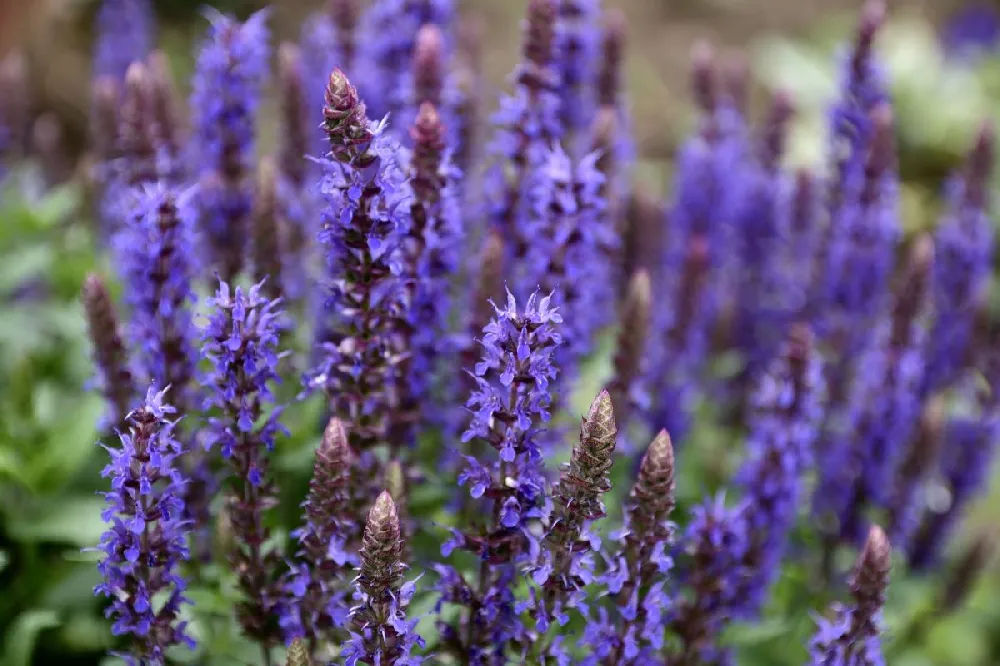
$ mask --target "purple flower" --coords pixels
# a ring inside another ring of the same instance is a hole
[[[410,356],[404,363],[405,376],[401,390],[401,407],[397,412],[400,431],[392,436],[413,444],[416,428],[432,419],[441,390],[435,383],[442,370],[441,364],[455,345],[450,335],[452,280],[459,267],[463,235],[457,189],[459,176],[446,157],[445,128],[436,107],[425,101],[410,132],[414,143],[409,171],[412,202],[410,209],[411,225],[403,244],[408,307],[405,331]]]
[[[563,382],[567,382],[576,376],[578,363],[592,350],[596,335],[612,315],[615,293],[611,268],[607,260],[618,240],[605,221],[607,203],[600,194],[604,179],[596,168],[597,152],[575,162],[556,144],[534,174],[530,197],[533,211],[522,230],[531,240],[522,263],[514,267],[515,293],[520,297],[539,287],[557,293],[555,305],[566,322],[563,333],[564,344],[556,354]]]
[[[134,354],[136,381],[141,384],[155,383],[169,388],[172,402],[182,415],[195,407],[192,382],[196,366],[195,331],[192,319],[192,242],[193,215],[189,192],[179,194],[160,183],[133,192],[124,226],[116,239],[116,250],[126,288],[125,299],[132,313],[127,329],[127,337]]]
[[[881,625],[881,611],[884,605],[890,570],[890,546],[885,534],[879,527],[873,525],[858,560],[851,585],[853,604],[847,607],[836,604],[832,607],[833,619],[819,617],[817,631],[810,645],[810,666],[883,666],[885,662],[882,654],[880,637]]]
[[[98,385],[107,403],[107,415],[105,419],[108,424],[120,424],[130,411],[136,390],[129,365],[128,354],[121,337],[117,312],[106,286],[99,276],[91,273],[85,280],[82,291],[82,299],[87,319],[89,336],[93,348],[94,360],[98,375]]]
[[[552,398],[549,389],[557,374],[551,358],[561,339],[555,328],[563,319],[550,305],[551,297],[532,294],[522,310],[518,310],[514,296],[509,293],[505,308],[495,307],[495,318],[485,327],[480,342],[484,355],[473,371],[477,387],[467,403],[472,419],[462,441],[485,445],[498,453],[491,462],[468,457],[465,471],[459,476],[459,485],[468,486],[470,494],[482,507],[473,530],[463,533],[459,546],[478,555],[483,560],[483,579],[478,582],[479,593],[466,603],[467,615],[460,621],[476,628],[473,632],[451,627],[455,636],[468,636],[460,641],[462,654],[495,654],[499,660],[506,653],[508,643],[525,632],[513,603],[513,580],[517,565],[537,561],[539,543],[534,529],[545,516],[545,483],[541,450]],[[441,584],[445,599],[453,601],[456,595],[451,574]]]
[[[821,517],[830,520],[836,516],[840,537],[857,543],[864,538],[865,528],[862,517],[866,504],[887,509],[893,497],[895,473],[920,414],[919,383],[923,375],[924,361],[923,353],[930,310],[930,287],[934,252],[933,243],[927,235],[915,241],[907,271],[903,276],[900,289],[893,297],[892,309],[888,316],[879,321],[869,346],[858,359],[858,370],[850,389],[847,405],[832,423],[830,429],[832,439],[824,442],[817,502]]]
[[[578,139],[588,132],[596,112],[595,85],[601,36],[599,22],[601,17],[600,0],[567,0],[560,3],[556,50],[559,75],[560,118],[565,131],[570,137]]]
[[[396,335],[406,312],[401,245],[409,229],[408,208],[410,201],[405,176],[395,158],[400,145],[384,132],[384,123],[371,124],[354,87],[339,69],[330,74],[324,123],[330,144],[330,159],[322,163],[324,174],[320,187],[326,201],[320,238],[326,257],[330,340],[321,346],[324,357],[308,378],[310,385],[326,390],[334,414],[344,420],[355,451],[386,443],[388,419],[395,402],[392,389],[398,383],[400,357]]]
[[[149,0],[103,0],[97,15],[97,38],[94,57],[94,78],[109,76],[119,81],[123,80],[127,69],[133,62],[144,62],[151,48],[155,26],[153,9]]]
[[[424,641],[415,631],[416,621],[407,619],[406,611],[415,590],[415,581],[402,583],[406,565],[402,560],[403,544],[396,507],[388,491],[380,494],[368,515],[361,547],[359,574],[355,580],[357,605],[350,610],[351,638],[341,652],[347,666],[353,666],[358,663],[404,666],[417,666],[423,660],[410,654],[415,646],[423,647]]]
[[[269,36],[265,23],[269,15],[267,9],[258,12],[242,24],[211,9],[208,14],[211,25],[198,57],[191,100],[196,125],[194,152],[200,166],[203,189],[200,196],[205,236],[211,252],[211,262],[218,266],[224,280],[231,280],[241,271],[252,202],[251,165],[255,150],[255,122],[270,54],[268,42]]]
[[[824,391],[821,359],[814,347],[811,330],[803,326],[796,326],[791,331],[782,351],[762,377],[752,399],[747,455],[737,475],[737,481],[743,492],[749,538],[744,564],[748,572],[738,613],[754,616],[758,613],[773,582],[777,577],[790,532],[794,525],[804,497],[804,475],[812,466],[814,447],[824,413]]]
[[[491,225],[503,233],[509,254],[520,262],[533,243],[530,207],[531,175],[545,163],[554,142],[562,137],[562,129],[559,121],[558,74],[556,67],[556,23],[558,7],[556,0],[530,0],[523,29],[522,60],[513,73],[514,91],[500,99],[500,107],[493,119],[496,130],[489,149],[500,162],[490,173],[487,185],[488,212]]]
[[[271,387],[277,380],[279,334],[285,329],[277,302],[265,298],[258,283],[246,291],[239,287],[232,291],[227,283],[221,281],[216,295],[208,301],[211,313],[202,338],[203,349],[212,366],[206,380],[212,389],[204,406],[215,413],[210,419],[210,447],[219,451],[232,468],[226,506],[233,530],[234,543],[230,557],[233,570],[237,572],[243,600],[237,605],[237,615],[245,633],[266,648],[278,635],[276,611],[280,596],[275,579],[280,560],[276,551],[265,544],[270,533],[263,523],[264,512],[274,504],[274,489],[267,475],[268,453],[273,451],[276,435],[284,431],[279,421],[280,409],[264,410],[275,402]]]
[[[756,151],[732,186],[738,190],[732,219],[736,268],[739,272],[736,304],[737,344],[744,356],[747,365],[744,375],[752,384],[766,364],[777,352],[788,324],[788,311],[795,306],[787,302],[789,294],[794,292],[795,286],[784,284],[782,279],[793,280],[801,278],[787,270],[785,274],[779,273],[776,265],[785,260],[786,245],[791,239],[788,228],[790,182],[780,165],[793,112],[791,101],[787,95],[779,93],[774,100],[770,113],[757,139]]]
[[[873,53],[874,41],[885,19],[885,6],[883,0],[866,0],[856,31],[854,43],[845,51],[841,68],[839,95],[829,111],[830,144],[829,159],[833,168],[830,198],[831,210],[836,213],[845,202],[844,198],[849,195],[852,185],[860,180],[879,130],[872,114],[875,109],[890,102],[883,69]]]
[[[178,619],[182,606],[191,602],[184,596],[186,582],[179,572],[180,564],[188,559],[187,541],[189,525],[185,519],[183,498],[185,481],[178,468],[183,446],[173,437],[174,423],[169,417],[176,411],[163,401],[165,393],[150,387],[141,406],[128,415],[125,432],[120,433],[121,448],[106,447],[112,462],[103,469],[102,476],[111,479],[111,491],[104,493],[107,506],[101,516],[108,526],[97,549],[103,555],[97,567],[103,580],[94,591],[112,599],[106,615],[114,618],[113,632],[116,636],[131,635],[127,652],[120,655],[130,666],[144,664],[162,666],[165,662],[164,651],[171,646],[182,644],[194,649],[194,641],[186,632],[186,624]]]
[[[989,214],[989,189],[994,160],[994,129],[986,124],[981,130],[977,141],[968,158],[965,172],[951,181],[948,190],[948,212],[935,231],[936,260],[933,286],[935,318],[926,353],[927,365],[921,388],[921,396],[946,387],[952,383],[965,363],[973,328],[974,312],[983,295],[991,274],[994,249],[994,230]]]
[[[690,523],[684,535],[683,546],[687,557],[685,569],[688,594],[677,599],[669,628],[678,638],[670,663],[688,666],[705,663],[714,663],[725,658],[718,642],[721,631],[732,618],[734,610],[744,601],[742,594],[747,550],[749,546],[749,527],[744,518],[747,512],[744,506],[726,507],[724,495],[719,496],[694,508]]]
[[[894,170],[893,121],[890,106],[884,105],[876,108],[871,119],[872,137],[869,151],[864,159],[864,169],[851,169],[837,191],[840,198],[839,206],[833,210],[821,286],[812,305],[818,317],[818,334],[822,338],[832,340],[838,353],[848,360],[862,349],[870,337],[873,321],[885,303],[888,281],[893,269],[895,249],[900,233],[898,214],[898,177]]]
[[[404,108],[408,101],[406,91],[410,89],[411,65],[418,33],[421,27],[428,24],[436,25],[448,34],[455,17],[454,0],[378,0],[371,5],[363,19],[364,31],[372,77],[363,91],[376,116],[390,114],[394,116]]]
[[[685,141],[679,153],[673,203],[668,218],[671,231],[654,284],[654,292],[661,294],[661,304],[653,312],[652,339],[658,343],[650,345],[647,372],[650,394],[655,402],[649,405],[647,416],[652,430],[667,429],[677,443],[683,442],[701,385],[700,376],[705,360],[710,329],[719,312],[723,261],[727,255],[727,227],[733,209],[731,188],[723,186],[742,172],[741,162],[746,143],[743,119],[733,102],[719,94],[713,51],[707,44],[698,44],[693,54],[693,89],[700,108],[700,124],[698,132]]]
[[[981,387],[971,401],[966,396],[966,414],[952,417],[945,425],[942,437],[943,442],[938,471],[938,481],[947,492],[947,502],[942,505],[930,506],[923,515],[908,550],[908,559],[911,567],[924,570],[938,563],[939,559],[967,506],[986,487],[1000,438],[1000,398],[997,389],[1000,385],[994,364],[989,375],[990,388]]]

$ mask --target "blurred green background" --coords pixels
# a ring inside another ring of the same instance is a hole
[[[84,188],[72,183],[44,193],[7,188],[0,203],[0,631],[0,663],[6,666],[98,664],[111,643],[109,628],[91,591],[97,577],[92,555],[80,551],[99,541],[103,451],[96,445],[100,400],[85,389],[91,370],[78,291],[87,271],[111,274],[96,251]],[[794,93],[799,112],[790,159],[797,163],[817,163],[824,144],[824,106],[834,92],[833,52],[852,29],[859,1],[836,0],[606,0],[626,11],[631,27],[628,84],[642,158],[635,178],[656,193],[668,190],[674,149],[691,124],[686,81],[689,49],[696,39],[707,38],[732,58],[745,53],[754,78],[753,111],[760,111],[770,92],[781,87]],[[977,58],[951,58],[940,48],[939,29],[961,2],[890,2],[892,18],[879,44],[893,80],[904,182],[904,219],[908,233],[934,224],[943,177],[957,164],[982,118],[1000,118],[1000,57],[988,52]],[[74,0],[0,0],[8,13],[0,49],[19,47],[29,56],[34,110],[53,113],[63,131],[62,157],[71,166],[84,145],[88,99],[90,23],[95,3]],[[944,568],[925,579],[896,579],[890,593],[888,649],[892,666],[993,666],[1000,663],[1000,570],[990,564],[965,607],[950,615],[922,625],[952,570]],[[801,663],[813,624],[808,609],[821,607],[841,590],[819,588],[793,565],[778,587],[773,611],[780,619],[732,631],[750,666],[781,666]],[[679,492],[682,506],[719,487],[737,459],[739,437],[713,426],[708,409],[681,463]],[[485,63],[492,103],[516,57],[523,0],[464,0],[459,7],[485,19]],[[275,465],[285,497],[278,523],[287,529],[295,524],[316,440],[316,404],[293,408],[287,420],[296,436],[281,444]],[[199,613],[195,627],[214,658],[196,663],[252,663],[228,619],[230,596],[194,588]],[[193,63],[193,44],[204,26],[196,1],[164,0],[157,3],[161,16],[161,44],[168,49],[183,86]],[[272,24],[279,39],[293,39],[313,3],[285,1],[276,5]],[[1000,493],[976,505],[953,552],[997,520]],[[414,498],[414,510],[432,513],[441,509],[448,490],[428,486]],[[585,401],[605,373],[606,359],[597,359],[579,395]],[[263,151],[273,143],[273,99],[261,123]],[[215,4],[244,16],[252,9],[249,3],[233,0]],[[206,580],[225,579],[223,572],[209,571]],[[622,469],[618,487],[627,486]]]

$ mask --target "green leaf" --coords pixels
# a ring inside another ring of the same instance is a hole
[[[5,646],[3,663],[7,666],[30,666],[35,646],[41,632],[59,625],[59,616],[54,610],[34,609],[23,613],[17,618],[8,632]]]
[[[96,546],[106,526],[100,516],[105,503],[100,497],[84,496],[62,498],[58,501],[52,501],[34,510],[21,510],[8,517],[8,531],[15,540],[31,543],[45,542],[73,544],[82,548]]]

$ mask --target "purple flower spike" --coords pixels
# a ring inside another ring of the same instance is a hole
[[[466,456],[466,465],[459,477],[459,484],[468,488],[470,496],[480,507],[474,530],[458,534],[449,545],[475,553],[483,560],[482,579],[478,583],[478,593],[463,595],[460,575],[448,567],[440,568],[442,599],[465,606],[467,614],[447,630],[456,639],[451,648],[461,655],[475,655],[486,663],[497,663],[525,631],[513,603],[513,581],[518,564],[532,564],[538,553],[537,527],[545,515],[545,485],[542,456],[544,425],[550,418],[550,387],[557,374],[551,358],[561,339],[555,328],[563,319],[550,305],[551,297],[533,294],[519,311],[514,296],[509,293],[505,307],[494,306],[495,318],[484,328],[480,342],[484,353],[473,374],[477,387],[467,404],[473,416],[462,439],[497,451],[493,458]]]
[[[126,71],[132,63],[145,61],[153,43],[154,15],[150,0],[103,0],[97,15],[97,39],[94,58],[94,79],[109,75],[120,81],[124,79]]]
[[[401,390],[401,408],[397,411],[399,430],[393,437],[408,443],[414,443],[416,430],[437,409],[422,409],[433,405],[433,397],[440,394],[440,387],[434,386],[434,378],[440,375],[442,361],[452,345],[449,336],[449,319],[452,313],[450,295],[453,277],[460,267],[462,232],[459,203],[457,196],[458,175],[447,161],[445,127],[437,110],[430,102],[424,102],[410,131],[413,145],[409,175],[413,197],[410,209],[411,225],[403,246],[409,306],[406,329],[410,358],[404,362],[406,373]]]
[[[679,640],[668,660],[672,666],[696,666],[706,663],[717,663],[725,659],[725,652],[718,646],[720,633],[744,599],[741,594],[743,581],[746,575],[745,563],[749,542],[748,525],[744,519],[746,507],[726,507],[724,497],[720,495],[693,509],[691,521],[684,536],[684,549],[689,560],[685,571],[689,594],[676,600],[674,612],[669,627]]]
[[[814,345],[811,331],[801,324],[792,328],[781,352],[761,379],[753,397],[750,417],[751,429],[747,445],[748,454],[737,477],[745,502],[749,541],[744,563],[749,574],[744,583],[743,599],[738,612],[752,617],[758,614],[773,581],[777,578],[788,539],[804,497],[804,475],[812,465],[815,444],[824,414],[823,366]]]
[[[921,389],[922,396],[953,384],[966,360],[968,347],[971,341],[975,310],[984,293],[991,274],[994,251],[994,229],[989,215],[990,203],[989,190],[994,166],[995,132],[992,125],[985,125],[981,130],[976,143],[968,157],[965,172],[951,182],[948,191],[948,207],[946,216],[935,231],[936,263],[933,288],[936,317],[928,342],[927,365]]]
[[[98,569],[103,579],[94,592],[112,599],[106,615],[115,619],[112,631],[115,635],[130,635],[127,652],[119,655],[131,666],[164,666],[165,650],[174,645],[185,645],[193,650],[195,643],[178,617],[183,606],[191,602],[184,596],[186,581],[179,573],[180,565],[189,558],[186,542],[190,525],[184,518],[183,498],[185,481],[178,468],[183,446],[173,437],[174,423],[169,417],[176,411],[164,401],[164,394],[151,387],[140,407],[129,414],[124,432],[120,433],[121,448],[106,447],[112,460],[101,475],[111,479],[112,490],[104,494],[107,506],[101,516],[108,525],[97,550],[103,554]]]
[[[957,524],[971,502],[987,485],[1000,438],[1000,355],[990,348],[976,358],[976,363],[986,376],[986,386],[976,382],[962,387],[966,413],[952,417],[944,426],[943,445],[937,470],[938,480],[947,491],[949,500],[945,505],[932,506],[925,512],[909,547],[908,558],[910,566],[923,571],[937,564]]]
[[[211,24],[197,61],[191,101],[196,126],[194,150],[199,160],[203,190],[200,197],[204,221],[204,232],[211,254],[211,260],[226,281],[231,281],[242,269],[252,202],[252,162],[255,150],[255,122],[270,55],[266,22],[269,12],[262,9],[242,24],[213,10],[208,14]]]
[[[393,118],[404,109],[408,101],[408,92],[412,87],[412,64],[418,34],[422,26],[430,24],[438,27],[446,34],[450,33],[456,12],[453,0],[375,0],[364,17],[365,38],[369,48],[370,65],[373,77],[364,91],[375,116],[390,114]],[[398,127],[404,131],[405,124]]]
[[[396,335],[406,314],[402,244],[410,225],[406,212],[410,201],[405,176],[396,160],[400,145],[383,131],[385,125],[369,123],[365,105],[348,79],[339,69],[330,74],[324,113],[324,126],[329,142],[329,160],[322,163],[324,175],[320,188],[326,202],[320,239],[325,252],[328,281],[327,314],[332,339],[321,346],[324,357],[307,379],[312,386],[326,391],[334,414],[345,422],[353,448],[358,451],[387,443],[388,418],[395,405],[393,387],[398,385],[401,360]]]
[[[559,121],[558,74],[556,67],[556,24],[558,5],[557,0],[530,0],[523,29],[522,60],[513,73],[514,93],[501,99],[500,108],[494,119],[496,131],[489,150],[507,165],[491,171],[487,189],[491,225],[504,234],[508,249],[518,261],[522,259],[531,247],[534,240],[530,210],[531,174],[545,163],[554,143],[562,137],[562,129]]]
[[[844,415],[831,430],[831,440],[824,443],[817,506],[827,521],[836,518],[840,538],[856,543],[863,540],[866,528],[862,518],[867,504],[884,509],[892,502],[894,476],[920,414],[918,392],[924,366],[923,352],[930,313],[930,288],[934,254],[933,240],[926,235],[917,239],[898,291],[894,294],[890,316],[879,321],[871,343],[858,360],[858,372],[853,382]]]
[[[402,560],[404,546],[400,531],[400,523],[396,507],[389,493],[385,491],[380,494],[368,515],[361,547],[359,574],[355,580],[358,603],[350,612],[351,638],[342,651],[346,666],[358,664],[375,664],[389,666],[417,666],[423,659],[410,654],[415,646],[423,647],[424,641],[415,631],[417,622],[407,619],[406,610],[415,590],[415,582],[402,583],[406,565]]]
[[[833,168],[830,197],[831,210],[835,212],[845,203],[844,198],[852,188],[852,183],[860,179],[879,130],[872,114],[875,109],[889,101],[884,72],[874,53],[874,42],[885,20],[886,9],[884,0],[866,0],[857,28],[854,42],[845,54],[841,73],[840,94],[829,112],[830,139],[829,158]]]
[[[881,612],[884,605],[891,564],[891,552],[889,542],[881,528],[873,525],[858,560],[851,585],[852,606],[846,607],[836,604],[832,607],[833,618],[822,617],[818,619],[818,628],[810,646],[810,666],[883,666],[885,662],[882,653],[880,637],[881,627]]]
[[[603,177],[596,167],[598,153],[592,153],[576,162],[557,144],[548,154],[545,161],[535,173],[531,192],[532,216],[522,231],[533,240],[527,248],[523,263],[513,268],[517,296],[530,293],[539,286],[557,293],[556,305],[565,319],[564,344],[560,349],[557,362],[564,383],[576,377],[578,364],[591,350],[597,333],[610,318],[615,297],[615,291],[609,257],[618,240],[606,222],[606,202],[602,196]]]
[[[245,634],[267,649],[278,637],[277,609],[280,598],[276,580],[280,560],[277,552],[266,544],[270,531],[262,524],[265,511],[274,505],[274,489],[268,477],[268,453],[273,451],[276,436],[284,430],[279,421],[280,409],[264,410],[275,401],[270,387],[277,381],[278,341],[284,326],[276,302],[264,297],[260,283],[245,291],[238,286],[233,292],[227,283],[221,282],[214,298],[210,299],[211,315],[202,337],[203,350],[213,366],[207,378],[212,389],[204,407],[216,414],[210,418],[210,446],[218,450],[232,468],[226,506],[233,530],[234,542],[230,557],[232,567],[238,574],[242,600],[237,604],[236,613]]]
[[[192,249],[191,236],[194,220],[189,194],[178,194],[162,185],[153,185],[136,192],[124,228],[115,240],[126,286],[125,299],[131,311],[127,337],[134,352],[137,383],[169,386],[171,401],[182,415],[195,407],[192,394],[196,360],[195,340],[196,334],[192,318]]]
[[[558,40],[556,48],[560,82],[560,116],[565,131],[571,138],[578,138],[587,133],[596,113],[595,80],[597,75],[598,59],[602,39],[600,27],[601,15],[600,0],[562,0],[559,7]]]

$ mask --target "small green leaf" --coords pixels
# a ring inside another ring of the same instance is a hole
[[[59,618],[55,610],[35,609],[23,613],[17,618],[8,632],[5,646],[3,663],[9,666],[30,666],[36,643],[41,632],[59,625]]]
[[[62,498],[58,501],[53,501],[36,510],[21,510],[8,517],[8,531],[15,540],[31,543],[43,542],[72,544],[82,547],[93,547],[98,543],[105,527],[100,515],[105,503],[100,497],[85,496]]]

